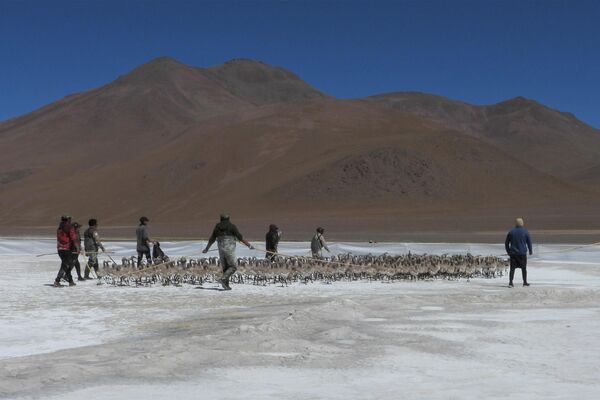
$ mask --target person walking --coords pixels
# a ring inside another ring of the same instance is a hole
[[[71,273],[73,266],[73,260],[80,253],[79,242],[75,230],[71,224],[71,216],[63,215],[57,231],[57,251],[61,261],[61,265],[58,273],[53,285],[55,287],[60,287],[62,286],[60,282],[63,278],[69,282],[69,286],[75,286]]]
[[[282,233],[276,225],[271,224],[265,238],[266,246],[267,251],[265,257],[270,260],[273,260],[275,257],[277,252],[278,244],[282,235]]]
[[[328,252],[330,252],[326,244],[323,234],[324,234],[324,230],[321,226],[316,229],[316,233],[311,240],[311,250],[313,258],[322,258],[322,249],[324,249]]]
[[[244,243],[249,249],[254,250],[254,247],[247,241],[243,237],[236,226],[230,222],[230,217],[226,214],[221,214],[220,218],[220,222],[216,224],[205,248],[202,253],[207,253],[211,246],[216,240],[218,247],[220,260],[223,271],[223,275],[220,282],[224,290],[231,290],[229,283],[230,277],[234,274],[237,269],[237,260],[235,256],[235,250],[237,241]]]
[[[533,254],[532,243],[529,232],[524,226],[524,222],[522,218],[517,218],[516,221],[515,227],[508,232],[505,242],[506,253],[510,256],[510,263],[509,286],[510,288],[514,287],[513,282],[515,271],[515,269],[520,268],[522,273],[523,286],[530,286],[527,280],[527,272],[526,268],[527,264],[527,252],[531,255]]]
[[[140,219],[140,224],[136,230],[137,244],[137,265],[138,269],[141,265],[141,262],[144,255],[146,256],[147,263],[151,265],[152,261],[150,250],[150,244],[154,242],[149,237],[147,226],[149,219],[143,215]]]
[[[98,257],[98,253],[100,248],[104,253],[105,249],[100,239],[97,229],[98,223],[96,219],[93,218],[88,221],[88,227],[84,233],[84,248],[88,258],[84,274],[84,279],[90,279],[90,274],[92,267],[94,270],[97,278],[101,278],[98,273],[99,268]]]
[[[78,281],[83,281],[86,280],[82,277],[81,272],[81,266],[79,260],[79,254],[73,254],[73,265],[77,275],[78,279]],[[77,222],[74,222],[72,225],[75,231],[77,239],[76,240],[80,249],[81,249],[81,234],[80,229],[81,225]]]

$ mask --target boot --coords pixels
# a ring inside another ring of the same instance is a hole
[[[525,283],[524,281],[523,286],[526,287],[530,286],[530,284],[526,282]]]
[[[508,286],[509,288],[513,288],[514,286],[512,282],[510,282]]]
[[[231,286],[230,288],[228,279],[220,279],[220,282],[224,290],[231,290]]]
[[[52,286],[55,287],[63,287],[63,286],[59,281],[55,281]]]
[[[70,287],[75,286],[76,286],[75,282],[74,281],[70,281],[69,284]]]

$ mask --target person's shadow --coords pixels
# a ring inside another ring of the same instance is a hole
[[[226,290],[222,288],[208,287],[210,288],[199,286],[198,286],[194,288],[197,289],[207,290],[220,291],[224,291]]]

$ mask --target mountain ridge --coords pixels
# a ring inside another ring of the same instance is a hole
[[[600,132],[569,115],[522,96],[482,107],[422,92],[395,92],[357,99],[337,99],[312,87],[290,71],[246,58],[206,68],[188,66],[170,57],[160,57],[141,65],[104,86],[70,96],[0,125],[0,145],[4,154],[0,162],[0,226],[31,226],[49,224],[65,211],[82,217],[93,215],[112,225],[123,225],[145,213],[164,226],[172,224],[187,232],[190,225],[205,224],[224,209],[254,222],[268,219],[293,221],[300,226],[328,220],[335,229],[351,229],[353,219],[361,229],[393,231],[393,225],[380,219],[371,224],[357,215],[387,215],[390,222],[402,217],[416,229],[429,225],[429,215],[442,215],[440,228],[457,225],[456,219],[472,210],[506,215],[506,204],[512,204],[515,210],[545,210],[538,218],[552,226],[552,214],[572,215],[575,224],[581,208],[594,210],[600,195],[594,188],[599,179]]]

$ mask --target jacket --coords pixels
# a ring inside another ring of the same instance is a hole
[[[528,250],[530,255],[532,254],[532,244],[531,239],[529,233],[527,229],[523,227],[517,226],[509,231],[506,238],[505,243],[505,250],[508,255],[527,255]]]
[[[329,250],[326,244],[323,235],[320,233],[316,233],[313,237],[311,241],[311,249],[312,253],[319,253],[324,247],[328,252]]]
[[[210,237],[208,241],[208,248],[212,245],[218,237],[227,236],[234,236],[237,240],[242,241],[243,237],[239,231],[237,227],[228,220],[223,220],[217,224],[216,224]]]
[[[281,231],[276,227],[271,227],[265,238],[266,245],[266,249],[269,251],[276,251],[279,242],[281,237]]]
[[[149,243],[148,245],[149,239],[149,237],[146,225],[140,224],[136,230],[137,244],[137,251],[140,252],[150,252]]]
[[[90,252],[92,253],[97,252],[101,248],[103,251],[104,249],[100,240],[99,235],[95,227],[90,227],[84,231],[84,247],[86,252]]]
[[[67,221],[62,221],[59,226],[57,230],[57,249],[60,251],[75,251],[79,252],[79,247],[80,245],[76,231],[71,224]]]

